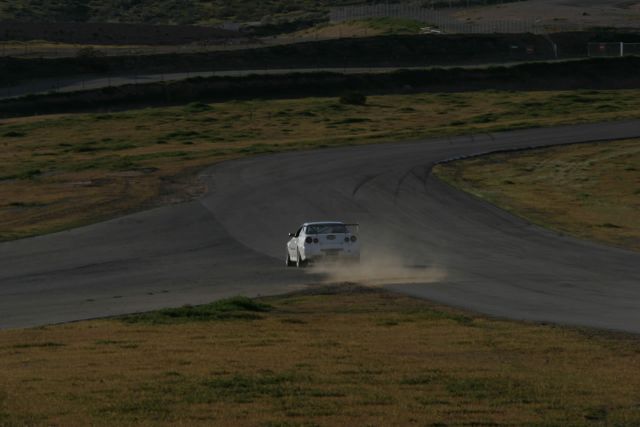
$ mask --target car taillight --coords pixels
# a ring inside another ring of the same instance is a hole
[[[312,244],[313,240],[311,237],[307,237],[305,240],[305,242],[310,244],[311,242]]]
[[[350,242],[355,242],[357,241],[357,237],[354,235],[355,236],[351,236],[350,240],[352,241]]]
[[[349,242],[349,238],[347,237],[345,237],[344,241],[347,242]]]
[[[318,243],[320,241],[316,238],[314,238],[313,241],[314,243]]]

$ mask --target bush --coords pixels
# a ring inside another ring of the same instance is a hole
[[[177,308],[167,308],[155,311],[124,316],[120,318],[123,322],[128,323],[169,324],[199,321],[249,320],[257,320],[262,318],[256,313],[266,312],[270,311],[272,307],[266,304],[252,300],[250,298],[238,296],[233,298],[225,299],[208,304],[196,306],[187,305]]]
[[[366,105],[367,97],[361,93],[351,92],[344,94],[340,97],[340,103],[350,105]]]
[[[91,46],[87,46],[89,47],[80,48],[76,53],[76,57],[82,59],[95,58],[104,56],[104,52],[101,51]]]
[[[213,110],[213,108],[209,105],[205,103],[199,102],[192,102],[185,107],[185,111],[195,113],[200,112],[204,112]]]

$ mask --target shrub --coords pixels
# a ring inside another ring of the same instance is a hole
[[[179,308],[167,308],[155,311],[124,316],[120,319],[126,323],[136,323],[167,324],[200,321],[243,320],[257,320],[261,318],[257,313],[270,311],[272,307],[264,303],[258,302],[246,297],[237,297],[221,300],[208,304],[196,306],[187,305]]]
[[[10,131],[3,134],[3,137],[12,138],[17,138],[26,136],[26,134],[22,132],[12,131]]]
[[[340,98],[340,103],[350,105],[366,105],[367,98],[364,94],[355,92],[344,93]]]
[[[209,105],[205,103],[199,102],[192,102],[185,107],[186,112],[191,112],[195,113],[200,112],[211,111],[213,108]]]
[[[104,52],[101,51],[91,46],[87,46],[89,47],[80,48],[76,53],[76,57],[79,58],[85,59],[90,58],[95,58],[104,56]]]

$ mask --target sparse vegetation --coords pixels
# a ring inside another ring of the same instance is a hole
[[[339,23],[322,23],[295,33],[285,35],[285,37],[293,37],[297,36],[306,38],[317,37],[358,37],[407,34],[421,34],[421,28],[427,25],[422,22],[409,19],[386,17],[341,22]]]
[[[367,98],[364,94],[357,92],[349,92],[344,94],[340,97],[340,101],[342,104],[353,105],[366,105]]]
[[[540,225],[577,236],[640,251],[640,192],[637,187],[640,182],[640,139],[580,145],[535,150],[521,153],[497,154],[441,165],[435,169],[436,174],[452,184]]]
[[[208,319],[188,317],[166,323],[129,322],[127,317],[13,331],[0,331],[0,423],[10,425],[74,425],[78,420],[91,425],[343,425],[580,425],[604,424],[630,426],[640,423],[636,392],[640,387],[640,343],[636,337],[600,332],[496,320],[373,289],[344,284],[284,296],[242,301],[254,315],[253,307],[270,307],[270,311],[259,311],[259,318]],[[149,313],[147,318],[166,317],[162,312]]]
[[[259,21],[266,17],[276,18],[280,16],[307,14],[315,12],[325,12],[329,6],[359,3],[350,0],[279,0],[266,2],[239,0],[216,0],[212,1],[196,0],[181,1],[177,0],[143,0],[128,2],[113,0],[101,1],[63,0],[44,1],[34,0],[19,0],[4,3],[0,11],[0,18],[30,21],[85,22],[123,22],[163,24],[208,24],[225,21],[234,21],[238,22]]]
[[[267,312],[272,308],[268,305],[245,297],[237,297],[229,299],[221,300],[209,304],[196,306],[185,306],[177,308],[169,308],[152,312],[129,315],[122,318],[124,322],[129,323],[160,324],[168,324],[198,321],[240,320],[256,320],[262,318],[256,313]]]
[[[81,59],[85,59],[85,60],[99,57],[104,56],[104,52],[92,46],[89,46],[78,49],[76,53],[76,57]]]
[[[377,33],[382,35],[401,34],[419,34],[422,27],[423,27],[427,24],[419,21],[407,19],[387,17],[377,18],[364,20],[363,23]]]
[[[191,198],[203,190],[195,178],[195,172],[203,167],[220,161],[261,153],[402,140],[433,136],[468,133],[485,134],[508,129],[640,117],[640,91],[620,91],[530,92],[481,92],[379,96],[369,97],[365,106],[341,104],[337,98],[315,98],[292,100],[233,102],[215,104],[196,104],[167,108],[153,108],[127,112],[46,116],[1,120],[0,125],[0,239],[7,240],[69,228],[161,203],[177,202]],[[601,105],[617,105],[616,111],[600,109]],[[608,219],[599,222],[623,225]],[[492,111],[491,120],[486,120],[487,111]]]

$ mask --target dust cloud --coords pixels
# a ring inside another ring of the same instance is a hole
[[[360,263],[344,261],[329,261],[314,263],[309,269],[309,273],[321,275],[325,283],[347,282],[356,283],[364,285],[375,286],[401,284],[419,284],[441,282],[448,276],[445,268],[432,262],[426,263],[422,261],[417,263],[415,253],[408,257],[402,256],[395,251],[381,247],[373,247],[363,251]]]

